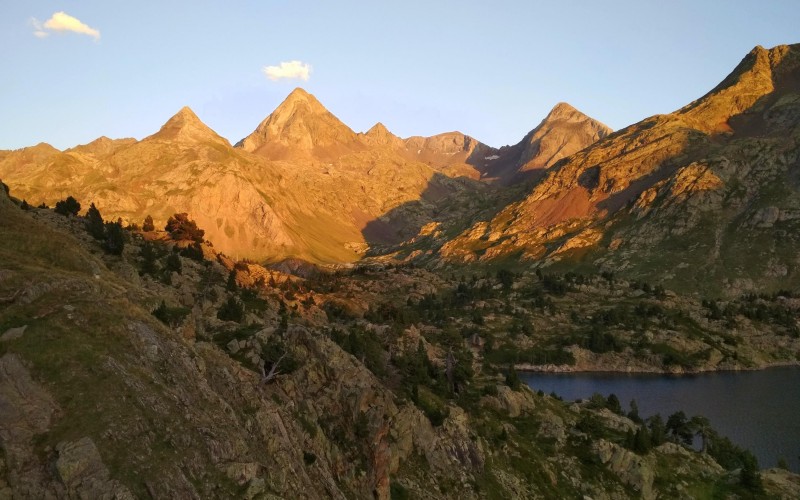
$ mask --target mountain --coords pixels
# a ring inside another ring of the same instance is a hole
[[[395,241],[415,232],[438,200],[457,192],[482,187],[454,180],[429,166],[382,147],[371,150],[310,95],[298,89],[262,125],[268,139],[251,154],[242,147],[234,148],[205,124],[188,108],[181,109],[154,134],[139,141],[101,139],[63,152],[46,145],[10,152],[0,161],[0,175],[22,197],[36,204],[51,204],[72,194],[86,206],[93,201],[107,219],[121,218],[138,224],[149,214],[160,228],[173,213],[187,212],[203,228],[216,249],[236,257],[275,261],[291,257],[317,262],[337,263],[357,261],[372,241]],[[380,216],[406,203],[414,204],[414,214],[401,220],[381,221]],[[294,142],[298,132],[318,134],[312,142]],[[283,161],[267,158],[274,151],[283,151]]]
[[[558,160],[568,157],[612,133],[612,129],[582,113],[570,105],[562,102],[556,105],[539,125],[526,135],[522,142],[525,146],[519,160],[520,167],[519,172],[525,172],[534,169],[543,169],[553,166]]]
[[[713,293],[737,293],[784,286],[796,286],[800,281],[796,249],[800,232],[800,184],[798,128],[800,121],[800,55],[800,45],[753,49],[725,80],[703,97],[670,114],[654,116],[621,130],[553,165],[524,199],[507,207],[493,219],[479,223],[445,245],[441,252],[445,258],[464,261],[497,259],[517,255],[523,259],[551,263],[566,259],[574,265],[575,260],[630,276]]]
[[[183,107],[162,126],[159,131],[143,140],[153,142],[158,141],[182,143],[183,144],[193,144],[207,142],[229,145],[228,141],[220,136],[199,119],[199,117],[188,107]]]
[[[354,132],[331,113],[312,95],[297,87],[252,133],[237,143],[235,147],[260,155],[273,160],[288,159],[305,154],[310,154],[322,158],[334,158],[348,152],[355,152],[365,148]]]
[[[491,185],[498,179],[486,173],[507,158],[510,163],[508,182],[518,168],[523,142],[510,156],[459,132],[400,139],[379,123],[365,133],[356,134],[306,91],[296,88],[251,134],[233,146],[200,120],[192,110],[185,106],[166,121],[159,131],[139,141],[131,139],[112,140],[104,137],[62,152],[45,144],[0,155],[0,177],[28,202],[51,204],[72,194],[86,206],[93,201],[105,217],[139,223],[149,214],[161,228],[172,214],[186,212],[197,222],[216,249],[233,256],[272,261],[293,257],[321,263],[349,263],[415,236],[431,221],[466,220],[518,197]],[[547,126],[554,137],[561,126],[566,134],[574,124],[564,118]],[[590,143],[582,136],[570,145]]]
[[[538,126],[533,129],[517,144],[486,152],[482,158],[482,176],[488,180],[493,180],[505,186],[543,175],[544,170],[552,166],[559,160],[567,157],[593,144],[613,132],[610,128],[579,111],[567,103],[562,102],[557,104],[541,122]]]

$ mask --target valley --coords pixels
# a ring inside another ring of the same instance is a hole
[[[364,133],[354,132],[304,89],[296,89],[246,137],[232,145],[185,106],[155,133],[140,140],[103,138],[62,151],[45,143],[0,154],[0,496],[31,498],[800,498],[800,477],[783,467],[760,468],[755,456],[722,435],[703,415],[640,415],[607,393],[572,402],[525,386],[523,372],[688,374],[800,366],[800,45],[754,48],[715,89],[673,113],[652,116],[616,132],[563,102],[516,144],[496,149],[460,132],[400,139],[379,122]]]

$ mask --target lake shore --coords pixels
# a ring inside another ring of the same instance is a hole
[[[741,366],[729,365],[706,366],[693,368],[677,367],[661,368],[653,366],[621,366],[617,365],[611,366],[601,364],[591,365],[561,365],[547,364],[543,365],[523,364],[515,364],[514,369],[519,372],[538,373],[599,373],[684,375],[720,372],[730,372],[753,371],[784,367],[800,367],[800,360],[787,360],[764,363],[754,366]]]

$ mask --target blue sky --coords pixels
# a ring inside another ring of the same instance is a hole
[[[566,101],[617,130],[652,114],[669,112],[704,94],[724,78],[752,47],[800,42],[799,1],[547,1],[331,1],[273,0],[121,2],[65,1],[1,2],[0,11],[0,149],[14,149],[45,141],[61,149],[91,141],[98,136],[142,138],[152,133],[184,105],[190,106],[206,124],[233,143],[249,133],[298,85],[306,89],[355,131],[364,131],[379,120],[398,136],[429,135],[457,129],[493,146],[515,143],[559,101]],[[268,79],[262,68],[296,60],[312,67],[308,80]]]

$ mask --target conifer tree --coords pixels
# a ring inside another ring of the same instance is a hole
[[[142,230],[145,232],[150,232],[155,230],[154,222],[152,217],[148,214],[145,218],[143,223]]]
[[[89,234],[95,239],[100,241],[104,240],[106,236],[104,222],[102,217],[99,211],[93,202],[90,206],[86,214],[86,227]]]
[[[121,220],[115,222],[105,223],[105,240],[103,244],[103,247],[106,252],[113,255],[121,255],[125,246],[124,232]]]

